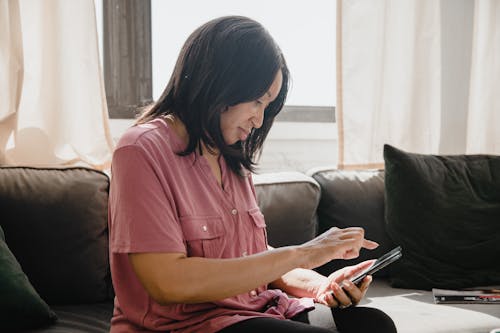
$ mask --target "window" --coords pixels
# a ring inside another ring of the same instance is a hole
[[[303,106],[326,106],[333,107],[335,103],[335,0],[298,1],[238,0],[187,0],[175,2],[159,0],[152,0],[152,34],[153,96],[155,100],[160,96],[170,76],[179,52],[184,42],[192,31],[202,24],[214,18],[227,15],[243,15],[253,18],[265,26],[280,46],[285,56],[292,75],[292,84],[286,105]]]
[[[240,0],[186,0],[179,2],[156,0],[149,1],[119,0],[96,1],[96,7],[104,6],[102,13],[97,9],[97,16],[103,16],[103,31],[104,69],[108,102],[111,118],[132,118],[136,108],[157,99],[167,83],[182,45],[190,33],[200,25],[213,18],[225,15],[244,15],[255,19],[263,24],[271,33],[284,52],[292,75],[292,83],[285,109],[277,119],[284,121],[319,122],[334,120],[335,93],[335,0],[316,0],[312,2],[294,0],[285,2],[277,1],[255,0],[251,2]],[[129,43],[124,49],[123,43]]]

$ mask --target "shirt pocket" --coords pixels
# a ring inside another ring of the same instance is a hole
[[[188,216],[180,218],[184,239],[186,243],[187,255],[191,257],[197,257],[218,258],[222,257],[226,243],[225,231],[222,218],[218,216]]]
[[[252,253],[264,252],[263,251],[267,250],[267,235],[265,219],[262,213],[259,208],[253,208],[248,211],[248,215],[249,215],[252,222],[254,241]]]

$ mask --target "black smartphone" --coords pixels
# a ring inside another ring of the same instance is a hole
[[[378,271],[402,257],[402,248],[399,246],[394,249],[380,257],[369,267],[352,278],[351,277],[350,281],[357,285],[359,285],[367,275],[371,275]]]

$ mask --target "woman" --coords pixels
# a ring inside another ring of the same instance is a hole
[[[263,216],[257,205],[251,175],[255,159],[274,120],[284,104],[288,89],[289,73],[281,51],[266,30],[259,23],[244,17],[223,17],[209,22],[198,28],[188,39],[182,49],[171,78],[160,100],[139,118],[137,124],[126,132],[118,144],[113,157],[109,209],[111,266],[116,297],[111,332],[167,331],[182,332],[332,332],[319,327],[323,319],[312,321],[318,311],[327,313],[326,320],[333,318],[341,332],[359,329],[362,322],[372,331],[395,332],[393,321],[381,312],[373,309],[351,307],[361,300],[372,279],[368,276],[359,287],[348,283],[343,290],[338,284],[368,266],[371,262],[344,269],[326,277],[310,270],[334,259],[356,258],[361,248],[372,249],[379,245],[365,238],[361,228],[332,229],[305,244],[268,250]]]

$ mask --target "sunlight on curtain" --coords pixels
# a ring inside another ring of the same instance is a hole
[[[99,59],[95,13],[93,0],[66,1],[62,0],[39,1],[35,0],[5,0],[1,2],[0,15],[2,27],[7,21],[11,28],[17,29],[0,40],[2,50],[8,50],[7,56],[2,54],[0,68],[10,68],[11,64],[16,64],[7,76],[1,75],[1,94],[9,96],[8,110],[0,110],[1,140],[0,151],[4,150],[7,163],[19,165],[65,165],[80,164],[102,169],[109,166],[113,144],[110,134],[103,82]],[[20,96],[20,103],[16,106],[16,96]],[[9,130],[13,133],[5,143],[5,136],[9,136]],[[22,44],[19,48],[12,47],[17,43]],[[8,120],[13,117],[17,118],[17,122]],[[4,49],[4,42],[10,47]],[[18,10],[12,9],[18,5]]]
[[[500,35],[500,1],[494,0],[475,1],[474,30],[471,75],[469,104],[467,138],[467,153],[479,153],[500,154]]]
[[[23,70],[21,32],[21,27],[18,19],[19,15],[19,5],[17,0],[0,0],[0,102],[0,165],[5,164],[4,148],[16,125],[17,115],[22,89],[23,77]]]
[[[339,168],[377,168],[383,166],[382,148],[384,143],[391,143],[404,150],[431,153],[438,152],[441,120],[440,111],[441,104],[440,69],[441,65],[440,42],[440,8],[439,1],[429,0],[386,1],[358,0],[338,0],[338,13],[337,94],[337,114],[339,134]]]

